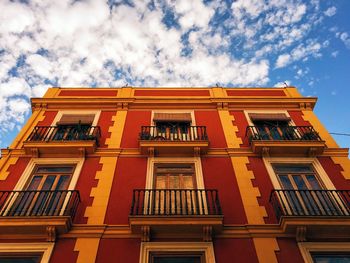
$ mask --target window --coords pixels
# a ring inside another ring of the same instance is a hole
[[[290,128],[290,118],[285,115],[286,114],[280,113],[274,113],[276,114],[270,113],[269,114],[263,113],[250,113],[249,116],[255,127],[255,132],[259,139],[266,140],[283,140],[287,139],[289,140],[295,138],[297,134],[294,134],[294,130]]]
[[[147,263],[211,263],[215,263],[214,251],[212,243],[206,242],[143,242],[141,245],[140,262]]]
[[[54,243],[40,242],[42,243],[0,243],[0,262],[3,263],[45,263],[49,262],[52,251],[53,251]]]
[[[344,252],[340,253],[338,252],[311,252],[311,254],[312,258],[315,263],[349,263],[350,261],[350,252]]]
[[[205,261],[204,254],[202,253],[165,253],[155,252],[150,254],[150,262],[153,263],[205,263]]]
[[[29,254],[23,253],[19,254],[9,253],[10,254],[5,253],[4,254],[0,254],[0,262],[5,263],[40,263],[41,261],[42,255],[38,254]]]
[[[191,127],[192,118],[190,113],[154,113],[153,122],[155,126],[155,130],[153,131],[153,135],[156,139],[177,140],[188,140],[191,136],[190,125]]]
[[[70,193],[63,190],[67,190],[76,166],[72,165],[62,165],[58,166],[52,165],[37,165],[34,169],[32,174],[24,188],[25,191],[15,192],[14,198],[9,199],[11,204],[7,213],[8,216],[33,216],[48,215],[52,216],[61,214],[65,206],[66,197],[70,197]]]
[[[292,190],[292,189],[297,190],[318,190],[322,188],[318,178],[311,164],[277,164],[272,165],[276,174],[277,175],[283,189]]]
[[[346,242],[302,242],[298,244],[302,255],[305,262],[310,263],[346,263],[350,262],[350,243]]]
[[[155,165],[155,172],[154,177],[155,181],[154,184],[154,188],[159,189],[195,189],[196,187],[194,164],[178,163],[173,164],[169,163],[159,163]]]
[[[95,116],[94,114],[64,114],[61,118],[56,124],[57,128],[56,132],[53,135],[53,140],[69,140],[67,141],[76,140],[86,140],[92,138],[92,133],[94,132],[92,126]]]

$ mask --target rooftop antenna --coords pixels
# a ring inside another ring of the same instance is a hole
[[[127,83],[123,86],[121,87],[125,88],[128,87],[128,83]]]
[[[285,87],[289,87],[289,85],[285,82],[283,82],[285,86]]]
[[[216,83],[216,87],[220,87],[218,83]]]

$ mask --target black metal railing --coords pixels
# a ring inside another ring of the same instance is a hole
[[[152,189],[135,189],[133,192],[132,206],[131,207],[130,215],[135,216],[199,216],[218,215],[222,215],[222,213],[217,190],[207,189]]]
[[[77,141],[81,140],[85,141],[88,140],[92,140],[96,141],[97,146],[101,135],[100,126],[91,126],[69,125],[63,125],[61,126],[36,126],[32,132],[27,139],[27,141],[39,141],[43,142],[58,141]]]
[[[281,216],[350,216],[350,190],[272,190],[270,197],[270,201],[279,220]]]
[[[155,140],[178,141],[189,141],[208,140],[208,138],[205,126],[198,126],[176,127],[152,126],[141,126],[140,140]]]
[[[13,216],[19,217],[34,216],[69,216],[74,218],[78,205],[80,202],[80,196],[78,191],[74,190],[38,191],[40,190],[29,190],[27,191],[0,191],[0,217]]]
[[[273,141],[277,140],[290,141],[323,141],[318,134],[312,126],[265,126],[248,126],[246,131],[246,135],[250,141],[257,140],[266,140]]]

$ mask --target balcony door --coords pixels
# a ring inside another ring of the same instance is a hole
[[[192,189],[196,189],[196,179],[195,175],[194,164],[180,163],[174,164],[162,163],[160,164],[155,164],[154,177],[155,201],[155,211],[159,214],[196,214],[198,210],[198,198],[197,193]]]
[[[24,191],[19,192],[13,205],[10,211],[11,215],[59,215],[64,205],[65,198],[67,197],[67,190],[73,174],[75,167],[72,165],[53,166],[49,165],[41,165],[34,168],[34,171],[29,180]]]
[[[339,208],[337,197],[326,191],[325,190],[314,169],[311,164],[300,164],[294,165],[278,164],[274,164],[273,167],[283,189],[286,190],[282,196],[283,201],[286,205],[287,210],[290,209],[291,214],[302,215],[324,215],[337,213]]]

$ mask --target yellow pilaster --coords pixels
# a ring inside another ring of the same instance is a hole
[[[233,126],[234,117],[230,114],[228,110],[219,110],[219,114],[222,125],[226,139],[226,141],[228,148],[239,148],[242,143],[241,139],[237,137],[236,133],[238,130],[237,126]]]
[[[95,178],[98,182],[97,186],[91,189],[90,196],[94,198],[91,206],[86,208],[85,215],[88,219],[87,224],[104,224],[105,217],[110,196],[115,171],[118,157],[100,157],[100,163],[102,167],[100,171],[97,172]],[[78,263],[86,263],[95,262],[99,244],[99,238],[78,238],[74,249],[79,252]],[[127,114],[127,111],[123,111],[118,111],[112,119],[114,121],[113,125],[109,129],[111,136],[105,140],[108,148],[119,148],[121,143],[123,131]],[[86,241],[88,245],[84,245]]]
[[[259,205],[257,198],[260,197],[260,192],[258,188],[254,187],[251,180],[255,178],[253,172],[247,169],[247,164],[249,164],[248,157],[231,157],[233,168],[236,176],[237,182],[242,200],[247,219],[248,224],[264,224],[264,219],[267,215],[265,207]]]
[[[79,252],[78,257],[76,263],[93,263],[95,262],[98,249],[99,245],[99,238],[78,238],[75,245],[74,251],[75,251]]]
[[[322,139],[323,140],[324,140],[328,148],[337,148],[339,147],[335,141],[323,125],[316,116],[313,111],[309,110],[305,110],[304,112],[303,110],[303,116],[304,120],[309,122],[319,134]]]
[[[6,180],[9,174],[8,170],[10,166],[10,165],[14,165],[18,161],[18,157],[12,157],[9,155],[4,158],[1,158],[0,161],[0,180]]]
[[[264,217],[267,216],[265,208],[261,206],[259,206],[257,198],[260,196],[260,192],[258,188],[254,187],[251,180],[255,178],[253,172],[248,170],[247,165],[249,162],[248,158],[243,156],[244,157],[231,157],[231,160],[234,171],[242,200],[248,223],[251,224],[264,224]],[[242,143],[241,139],[237,137],[236,133],[239,129],[233,125],[234,117],[230,114],[228,110],[219,110],[219,114],[223,128],[228,148],[239,148]]]
[[[108,146],[108,148],[119,148],[121,143],[121,140],[125,123],[127,112],[128,111],[118,111],[116,115],[112,118],[112,121],[114,121],[114,123],[112,127],[110,127],[109,132],[111,132],[111,137],[106,139],[106,143]]]
[[[255,247],[259,263],[278,263],[277,258],[275,252],[280,250],[279,249],[278,244],[276,239],[274,238],[253,238],[253,240]]]
[[[343,169],[342,174],[343,175],[345,179],[350,180],[350,161],[348,157],[331,157],[334,162],[334,163],[339,164],[342,168]]]

